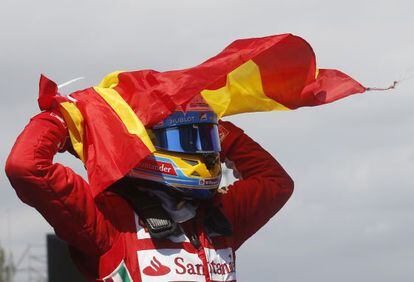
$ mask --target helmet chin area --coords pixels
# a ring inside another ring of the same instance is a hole
[[[152,190],[162,191],[166,193],[173,198],[175,198],[178,202],[183,200],[190,201],[204,201],[209,200],[213,198],[217,192],[217,189],[196,189],[175,187],[171,186],[167,186],[164,184],[157,182],[141,179],[128,177],[124,180],[128,181],[128,185],[135,186],[140,190],[144,192],[148,192]]]
[[[221,165],[218,153],[189,154],[187,153],[177,153],[162,151],[156,151],[137,165],[127,176],[131,178],[139,179],[161,184],[167,192],[172,193],[177,197],[184,199],[200,199],[198,200],[210,199],[214,196],[220,184],[221,178]]]

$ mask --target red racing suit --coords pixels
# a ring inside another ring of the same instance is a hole
[[[241,130],[229,122],[221,122],[219,128],[222,147],[221,158],[233,164],[241,178],[228,188],[228,194],[218,194],[214,200],[232,225],[233,235],[229,237],[207,234],[203,225],[203,210],[199,209],[195,218],[185,225],[187,233],[198,237],[200,245],[196,248],[185,235],[171,236],[166,239],[152,239],[133,209],[121,196],[109,191],[103,192],[100,196],[93,198],[88,188],[88,183],[69,168],[57,163],[53,163],[53,158],[67,138],[67,130],[63,121],[53,113],[43,112],[33,118],[18,138],[7,161],[6,172],[20,199],[27,204],[36,208],[53,227],[57,235],[69,244],[72,257],[79,268],[89,281],[236,281],[235,252],[244,242],[264,225],[287,201],[293,190],[293,181],[275,159]]]

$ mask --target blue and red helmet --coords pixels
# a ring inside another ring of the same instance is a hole
[[[219,153],[221,149],[218,131],[218,119],[216,114],[205,106],[195,110],[190,108],[188,111],[177,111],[173,113],[161,122],[152,128],[152,140],[157,150],[153,154],[142,161],[130,172],[128,176],[148,181],[159,183],[170,188],[174,191],[179,193],[181,197],[192,199],[207,199],[212,197],[219,187],[221,179],[221,165],[219,157]]]

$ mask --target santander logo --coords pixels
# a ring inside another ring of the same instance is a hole
[[[174,175],[176,176],[177,174],[174,168],[171,163],[163,162],[152,160],[143,160],[140,164],[139,162],[138,168],[145,169],[143,170],[148,170],[156,172],[160,172],[165,174]]]
[[[154,256],[153,257],[150,263],[150,266],[148,266],[143,269],[143,273],[146,275],[151,276],[162,276],[167,274],[170,273],[171,269],[168,267],[164,265]]]
[[[178,281],[182,282],[186,281],[190,282],[201,281],[205,281],[208,275],[212,281],[236,281],[236,269],[233,255],[233,251],[231,247],[223,249],[216,249],[204,248],[205,257],[204,260],[196,253],[189,252],[182,248],[176,249],[160,249],[140,250],[137,252],[140,268],[141,278],[143,282]]]

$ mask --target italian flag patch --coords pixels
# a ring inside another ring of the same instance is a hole
[[[102,280],[105,282],[132,282],[132,279],[130,274],[126,266],[124,261],[122,261],[120,265],[116,268],[116,270],[107,277]]]

